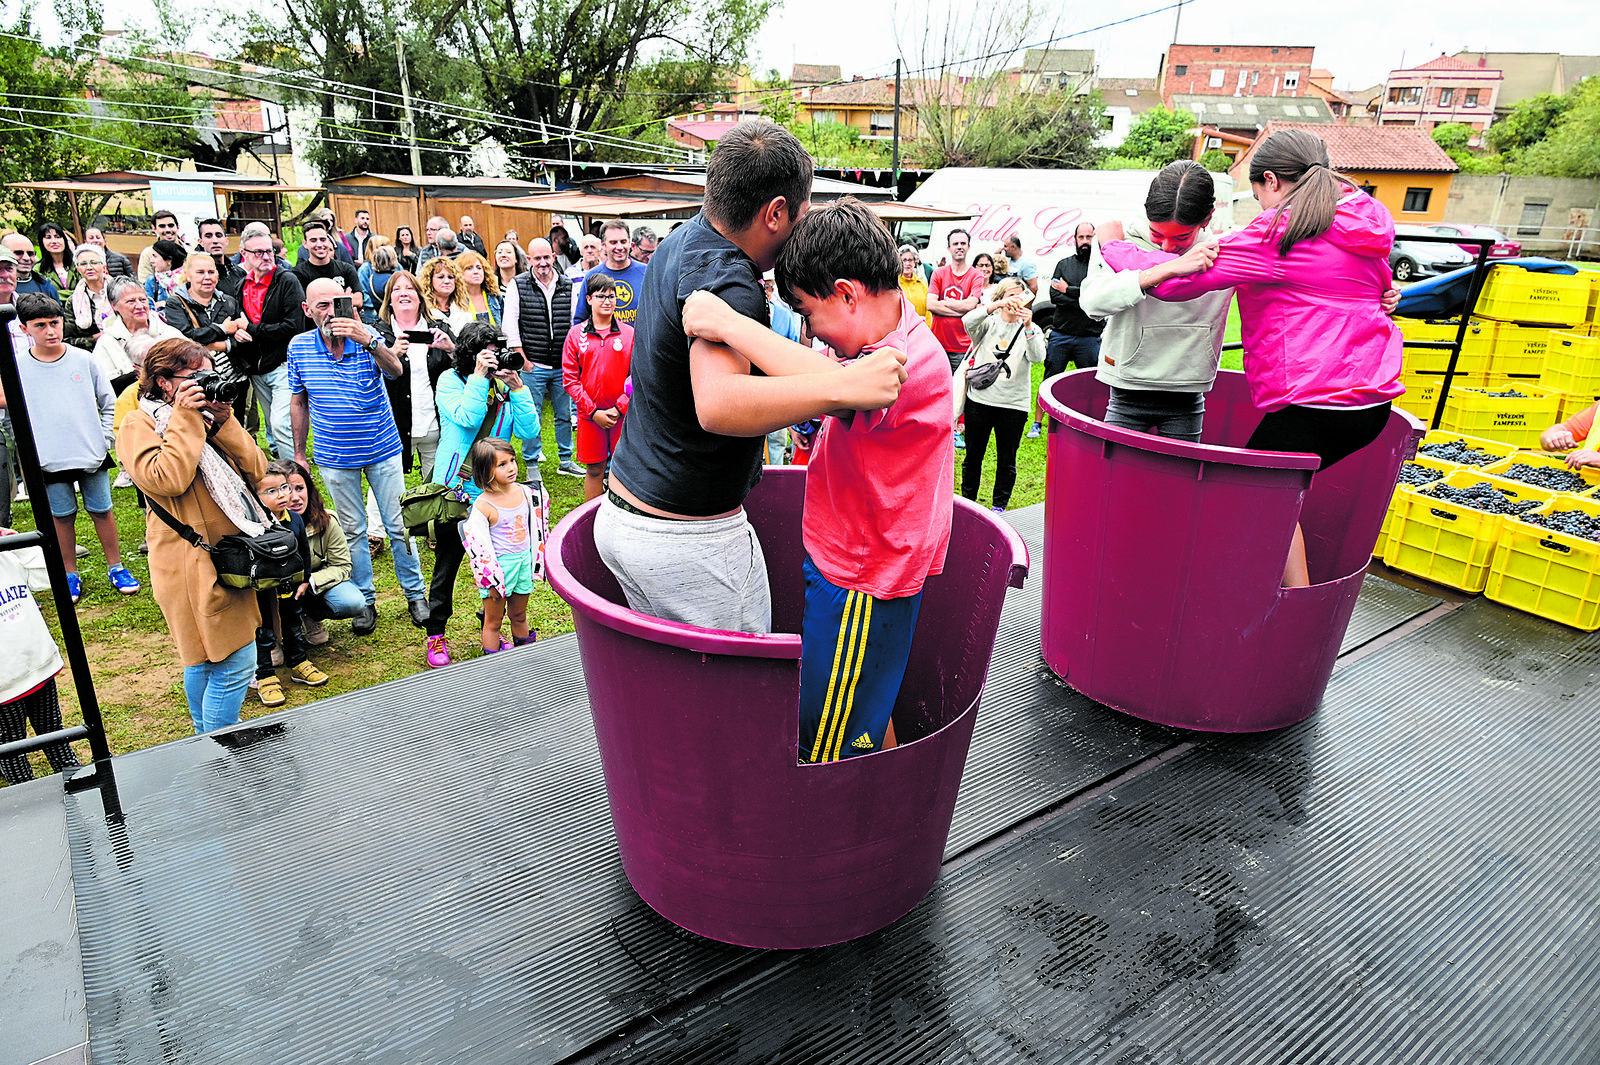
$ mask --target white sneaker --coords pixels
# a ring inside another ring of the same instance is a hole
[[[112,488],[124,488],[133,487],[134,483],[125,469],[120,471],[118,475],[112,483]]]

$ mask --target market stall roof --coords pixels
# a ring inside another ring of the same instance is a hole
[[[578,190],[485,201],[487,206],[544,211],[557,214],[603,215],[615,217],[651,217],[676,213],[697,211],[701,205],[699,199],[630,197],[605,195]]]
[[[7,187],[56,192],[114,193],[121,193],[141,191],[148,189],[148,182],[139,183],[86,181],[87,180],[55,180],[7,183]]]
[[[873,213],[886,222],[917,221],[949,221],[969,219],[976,216],[970,211],[953,211],[901,202],[868,202],[864,205]]]

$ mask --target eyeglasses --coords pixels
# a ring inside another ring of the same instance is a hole
[[[272,248],[262,249],[255,249],[241,248],[241,255],[264,256],[272,254]]]
[[[590,296],[591,300],[610,301],[614,302],[617,298],[616,293],[600,293]]]
[[[293,491],[291,486],[286,484],[267,488],[261,488],[258,490],[260,495],[278,495],[287,494]]]

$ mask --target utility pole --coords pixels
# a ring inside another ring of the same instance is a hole
[[[411,169],[411,176],[417,177],[422,176],[422,168],[420,152],[416,138],[407,66],[403,43],[400,32],[396,30],[396,41],[398,68],[402,91],[404,118],[404,134],[409,144]]]
[[[897,58],[895,62],[895,93],[893,117],[892,176],[893,187],[898,196],[898,182],[900,174],[900,125],[901,103],[901,60]]]

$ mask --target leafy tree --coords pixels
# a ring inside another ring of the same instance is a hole
[[[1448,153],[1465,151],[1473,134],[1473,128],[1463,123],[1441,123],[1432,130],[1432,138],[1438,146]]]
[[[1187,113],[1170,111],[1164,108],[1156,108],[1144,113],[1134,120],[1124,141],[1116,150],[1117,155],[1143,161],[1144,168],[1159,169],[1170,163],[1190,156],[1193,151],[1195,122],[1194,117]]]
[[[1200,164],[1208,170],[1214,172],[1226,172],[1231,169],[1233,162],[1225,153],[1218,149],[1209,149],[1199,159]]]
[[[1573,103],[1571,98],[1543,92],[1519,102],[1504,119],[1494,123],[1486,132],[1486,138],[1491,148],[1498,153],[1513,155],[1544,139]]]
[[[1567,93],[1569,104],[1543,139],[1527,147],[1517,160],[1516,170],[1521,173],[1578,178],[1600,178],[1600,77],[1589,77]]]
[[[792,93],[790,80],[782,76],[781,72],[776,69],[770,69],[764,79],[755,79],[755,86],[761,94],[761,114],[770,121],[787,126],[793,122],[798,111],[798,103]]]
[[[1105,108],[1097,93],[1079,97],[1060,89],[1034,92],[1017,90],[1001,92],[993,106],[983,108],[956,144],[931,143],[924,149],[919,143],[917,154],[919,164],[926,167],[953,166],[1039,168],[1094,168],[1106,154],[1097,144]]]
[[[838,168],[858,167],[887,168],[891,162],[891,151],[875,142],[862,140],[859,130],[834,121],[794,122],[789,126],[819,166]]]

